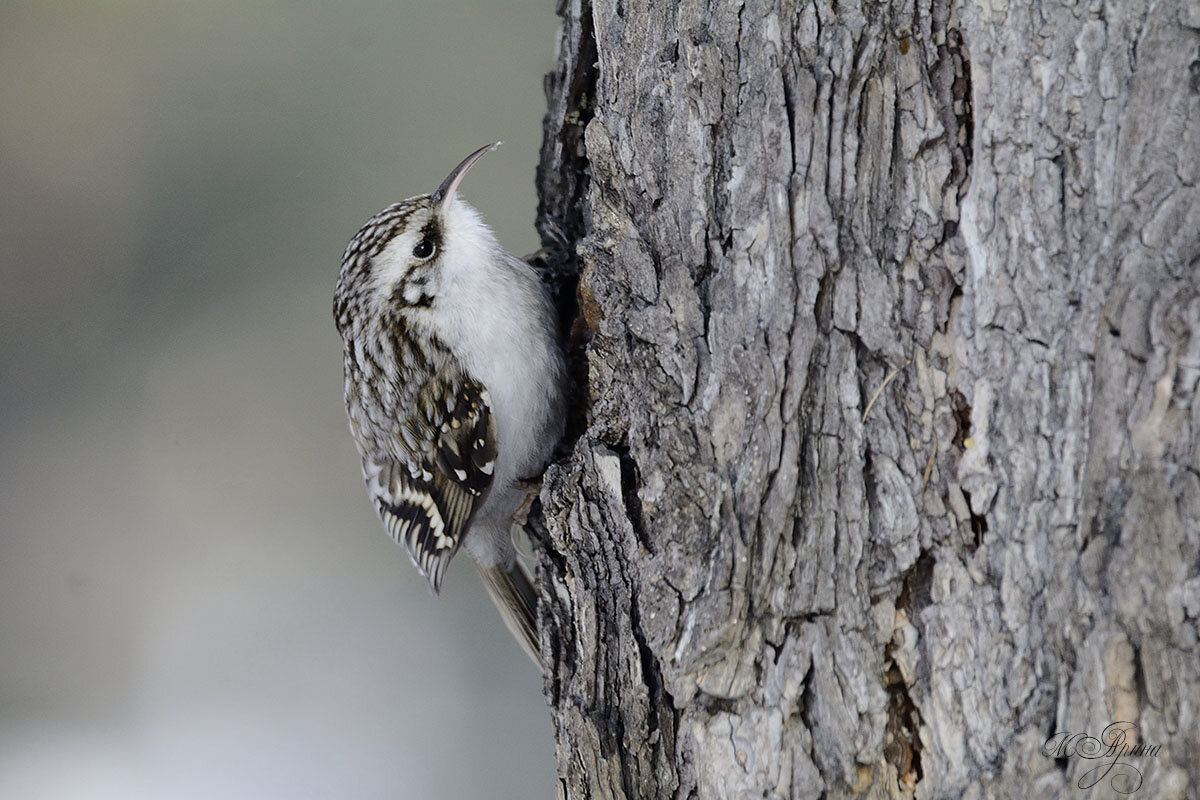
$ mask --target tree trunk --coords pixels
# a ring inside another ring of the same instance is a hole
[[[806,4],[565,0],[557,70],[546,79],[549,108],[539,179],[542,233],[574,317],[579,393],[570,455],[548,472],[542,493],[546,532],[540,544],[541,630],[563,798],[939,797],[1116,796],[1134,788],[1142,798],[1200,797],[1200,400],[1200,3],[871,2]],[[1125,744],[1148,749],[1090,759],[1076,733],[1100,737],[1111,722],[1130,723]]]

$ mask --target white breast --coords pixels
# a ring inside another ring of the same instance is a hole
[[[455,197],[445,216],[441,271],[436,303],[439,334],[472,376],[483,382],[488,391],[498,438],[498,455],[492,492],[480,516],[510,515],[520,501],[519,493],[507,492],[513,480],[538,476],[562,433],[565,371],[555,329],[555,316],[544,286],[528,264],[503,250],[475,210]]]

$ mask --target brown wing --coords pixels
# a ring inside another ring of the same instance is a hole
[[[394,540],[405,545],[416,566],[426,576],[435,592],[439,590],[444,569],[461,544],[472,517],[490,490],[497,451],[495,428],[484,386],[453,369],[430,381],[418,394],[416,405],[399,440],[420,445],[416,452],[398,445],[395,456],[378,459],[364,459],[364,472],[370,493],[386,529]]]

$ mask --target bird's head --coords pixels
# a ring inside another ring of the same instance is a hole
[[[345,334],[356,317],[378,317],[388,312],[402,312],[406,309],[428,309],[436,302],[446,263],[452,259],[459,264],[475,262],[496,246],[492,235],[475,210],[456,197],[458,186],[468,171],[483,155],[499,146],[497,141],[475,151],[458,164],[432,193],[415,196],[387,207],[368,220],[351,240],[344,253],[334,300],[334,316],[339,330]]]

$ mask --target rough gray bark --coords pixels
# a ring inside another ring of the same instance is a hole
[[[542,233],[564,275],[580,271],[574,329],[581,387],[574,449],[548,473],[542,494],[547,532],[541,545],[542,631],[563,798],[928,797],[1118,796],[1140,778],[1137,797],[1200,797],[1200,458],[1200,297],[1200,3],[895,2],[818,4],[566,0],[539,178]],[[1077,787],[1101,761],[1045,756],[1042,746],[1055,731],[1092,733],[1117,720],[1136,723],[1138,742],[1162,747],[1154,756],[1128,757],[1086,793]]]

